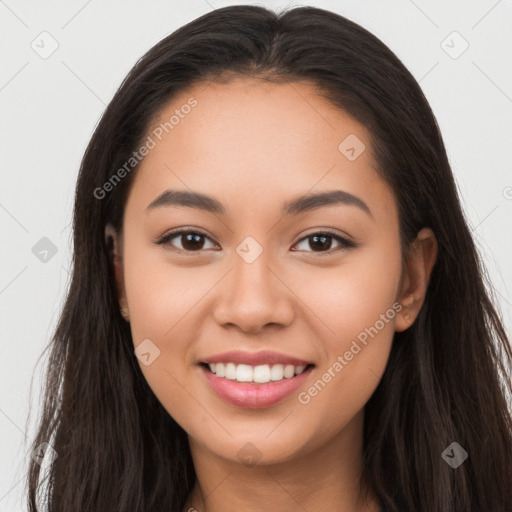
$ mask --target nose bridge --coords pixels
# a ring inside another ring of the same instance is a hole
[[[272,273],[271,269],[272,263],[269,249],[264,249],[263,246],[252,237],[247,237],[239,245],[236,249],[236,256],[234,255],[233,262],[235,293],[241,293],[245,294],[253,289],[255,293],[262,293],[271,295],[272,284],[270,280]]]
[[[222,295],[215,312],[218,323],[229,323],[236,324],[245,331],[257,330],[267,324],[287,324],[291,319],[293,312],[289,291],[275,274],[275,263],[271,256],[271,251],[266,249],[254,238],[249,236],[238,245],[232,255],[231,270],[227,285],[223,290]]]

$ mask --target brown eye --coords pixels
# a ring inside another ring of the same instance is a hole
[[[311,234],[303,238],[298,244],[304,244],[312,250],[311,252],[330,252],[331,247],[334,239],[339,245],[338,250],[343,250],[355,247],[355,244],[340,236],[329,231],[321,232]],[[307,248],[300,250],[307,250]]]
[[[200,232],[188,230],[182,230],[177,232],[169,233],[156,242],[159,245],[170,245],[179,250],[187,252],[195,252],[205,250],[205,240],[210,240],[207,236]],[[171,242],[175,239],[181,240],[180,243],[181,247],[177,247]]]
[[[166,234],[162,238],[154,243],[165,246],[172,250],[176,250],[184,252],[197,252],[212,248],[212,247],[205,247],[207,240],[212,241],[208,236],[198,231],[188,230],[181,230]],[[336,234],[329,231],[313,233],[301,239],[297,245],[303,244],[307,246],[299,250],[308,252],[321,253],[327,253],[350,249],[356,246],[356,244]],[[338,248],[332,249],[333,240],[338,243]],[[179,245],[174,242],[175,239],[179,241]],[[217,246],[212,242],[214,249]],[[291,249],[295,251],[298,249]]]

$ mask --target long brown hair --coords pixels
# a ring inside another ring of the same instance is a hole
[[[149,50],[133,67],[105,111],[83,156],[76,188],[73,228],[74,248],[70,286],[57,329],[51,341],[42,415],[31,450],[47,441],[58,454],[41,482],[41,466],[32,459],[27,476],[29,510],[105,512],[181,511],[196,479],[186,434],[161,405],[146,382],[137,363],[129,326],[120,315],[109,245],[104,241],[104,228],[109,221],[120,231],[126,197],[137,166],[100,199],[97,191],[127,162],[145,136],[151,119],[177,93],[191,85],[226,76],[247,75],[284,83],[300,80],[311,82],[335,106],[343,109],[369,129],[380,175],[393,189],[399,209],[399,224],[403,255],[421,227],[430,227],[436,235],[439,251],[423,307],[412,327],[395,335],[389,362],[381,381],[365,408],[363,479],[369,483],[386,511],[510,512],[512,508],[512,424],[507,394],[512,392],[510,373],[512,352],[483,267],[463,213],[439,128],[419,85],[393,52],[366,29],[335,13],[307,6],[277,13],[258,6],[233,6],[214,10],[180,28]],[[454,470],[440,455],[455,441],[468,453],[468,458]]]

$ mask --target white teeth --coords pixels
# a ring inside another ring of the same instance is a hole
[[[236,380],[236,367],[234,363],[227,363],[225,366],[225,378],[232,380]]]
[[[294,376],[295,372],[295,367],[292,365],[286,365],[284,369],[284,377],[287,378],[291,378]]]
[[[253,367],[248,365],[242,364],[241,364],[236,367],[236,380],[240,382],[249,382],[253,381]]]
[[[295,374],[298,375],[299,375],[305,370],[306,366],[305,365],[303,366],[297,366],[295,369]]]
[[[254,367],[253,377],[253,381],[259,383],[266,383],[270,381],[271,379],[271,371],[269,365],[262,365]]]
[[[277,381],[282,380],[284,376],[283,371],[283,365],[279,364],[275,365],[271,368],[271,380],[273,381]]]
[[[225,377],[225,365],[221,363],[217,363],[215,366],[215,371],[212,370],[212,372],[216,374],[219,377]],[[211,366],[210,364],[210,368],[211,370]]]
[[[291,378],[304,372],[306,365],[297,366],[276,364],[271,366],[267,364],[263,365],[254,366],[243,364],[236,365],[233,363],[212,363],[208,365],[211,371],[218,377],[222,377],[240,382],[244,382],[267,383],[271,381],[278,381]]]

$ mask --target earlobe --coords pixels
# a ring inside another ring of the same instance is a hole
[[[437,258],[437,242],[434,232],[429,228],[423,228],[418,234],[416,239],[411,245],[407,260],[407,265],[406,269],[399,301],[403,308],[400,313],[395,324],[395,331],[399,332],[405,330],[413,324],[423,304],[425,298],[433,267]]]
[[[109,222],[105,228],[105,242],[108,249],[110,260],[112,264],[114,272],[116,284],[116,288],[120,305],[120,311],[123,318],[128,321],[129,317],[128,312],[128,308],[124,286],[124,280],[122,264],[122,257],[120,235]]]

